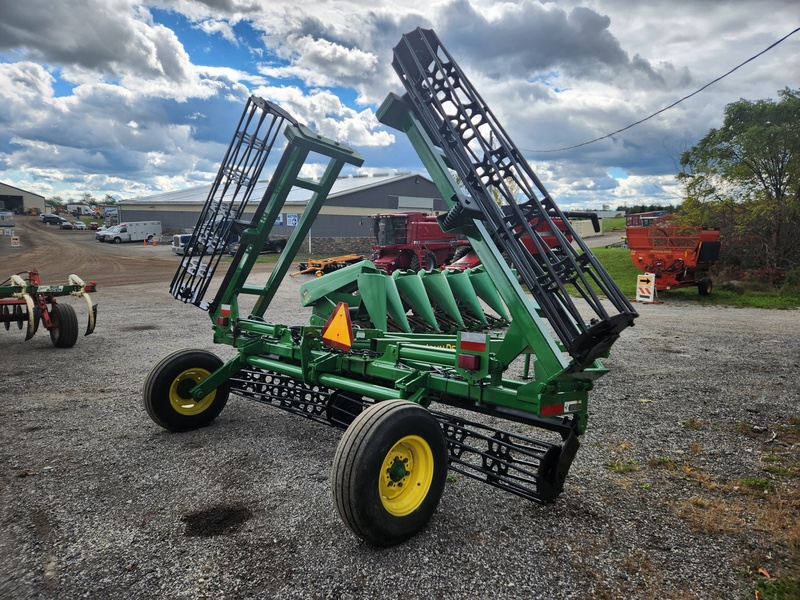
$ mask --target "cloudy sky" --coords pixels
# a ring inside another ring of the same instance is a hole
[[[490,0],[294,0],[288,3],[269,0],[0,0],[0,181],[50,197],[79,198],[84,192],[126,198],[189,187],[212,181],[248,95],[255,94],[275,102],[321,134],[351,144],[367,159],[361,172],[423,169],[406,139],[378,123],[374,113],[388,92],[402,90],[391,65],[391,51],[403,34],[417,27],[434,28],[562,208],[680,201],[681,189],[675,181],[679,154],[721,122],[725,105],[737,100],[776,98],[780,88],[800,88],[800,32],[708,89],[643,124],[605,140],[569,150],[542,152],[580,144],[622,128],[686,96],[800,27],[800,7],[796,0],[649,0],[586,0],[497,2]]]

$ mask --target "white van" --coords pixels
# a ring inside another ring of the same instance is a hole
[[[160,221],[144,221],[142,222],[132,222],[122,223],[114,228],[113,233],[109,230],[106,234],[105,241],[115,243],[143,241],[151,241],[160,239],[162,234],[162,230]]]

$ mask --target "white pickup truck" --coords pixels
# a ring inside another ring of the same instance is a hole
[[[115,243],[130,242],[159,240],[162,234],[162,230],[160,221],[144,221],[140,222],[131,222],[123,223],[111,229],[106,231],[104,241]]]

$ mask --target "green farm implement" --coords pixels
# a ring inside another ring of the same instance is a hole
[[[89,311],[88,323],[84,335],[89,335],[94,331],[96,320],[97,306],[93,305],[88,293],[96,291],[96,282],[85,283],[76,275],[70,275],[66,284],[52,285],[42,285],[37,270],[32,271],[13,275],[0,285],[0,321],[8,331],[13,323],[21,330],[26,329],[25,340],[29,340],[35,335],[40,323],[49,331],[53,345],[59,348],[73,347],[77,340],[79,332],[78,318],[72,305],[57,303],[56,297],[71,296],[82,298],[87,302]]]
[[[209,312],[215,342],[235,347],[237,354],[226,362],[204,350],[181,350],[160,360],[143,383],[144,406],[152,419],[167,430],[180,431],[206,426],[222,411],[231,392],[345,430],[332,462],[333,501],[342,519],[355,534],[376,545],[391,545],[409,538],[426,525],[439,504],[448,469],[542,504],[554,501],[561,492],[587,422],[589,391],[607,370],[599,361],[638,315],[577,234],[433,31],[418,29],[404,36],[394,51],[393,65],[407,90],[405,96],[389,95],[377,113],[383,123],[406,134],[450,209],[438,219],[443,230],[467,237],[482,266],[454,273],[395,271],[390,275],[364,260],[302,284],[300,302],[313,310],[309,325],[288,325],[269,322],[263,317],[342,167],[360,167],[362,159],[352,148],[316,135],[279,108],[257,97],[249,100],[181,264],[170,286],[173,297]],[[308,189],[312,197],[265,284],[252,284],[247,278],[292,188]],[[251,203],[250,195],[282,130],[287,140],[263,197]],[[242,242],[212,297],[209,286],[230,235],[236,233]],[[307,159],[326,163],[324,174],[313,181],[300,176]]]

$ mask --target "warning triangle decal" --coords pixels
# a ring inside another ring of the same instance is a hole
[[[348,305],[343,302],[339,302],[322,330],[322,336],[323,342],[332,347],[344,350],[349,350],[353,343],[353,334]]]

